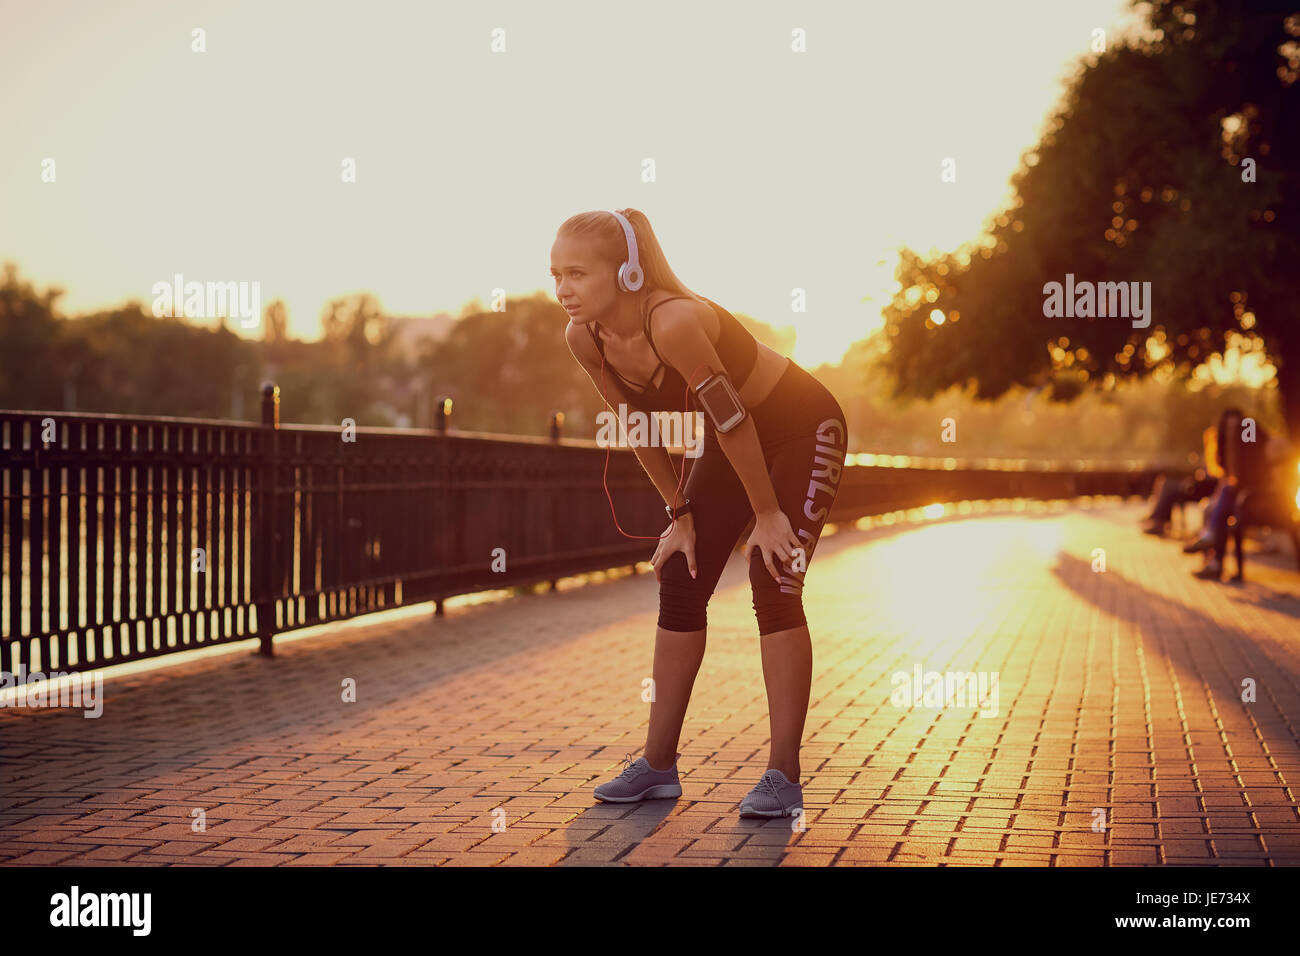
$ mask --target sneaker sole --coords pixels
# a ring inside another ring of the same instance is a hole
[[[741,808],[739,815],[743,818],[749,817],[766,818],[775,818],[780,817],[795,816],[803,812],[802,806],[798,806],[786,810],[762,811],[751,808]]]
[[[654,785],[638,794],[627,796],[615,796],[603,795],[598,792],[594,794],[596,799],[606,802],[639,802],[647,799],[676,798],[682,796],[681,786],[677,784]]]

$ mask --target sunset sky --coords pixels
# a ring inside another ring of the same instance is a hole
[[[553,291],[548,255],[558,224],[580,210],[634,206],[647,212],[679,278],[726,308],[799,333],[793,357],[807,366],[836,359],[875,327],[892,289],[896,247],[948,249],[970,239],[1009,197],[1008,179],[1100,26],[1112,40],[1136,21],[1122,0],[867,3],[499,2],[486,4],[247,2],[214,4],[157,0],[0,2],[0,116],[0,254],[39,286],[62,285],[66,314],[153,299],[152,286],[181,272],[188,281],[260,281],[262,305],[286,299],[292,335],[316,339],[325,301],[350,292],[373,291],[390,315],[432,315],[504,288],[508,297]],[[808,313],[791,313],[791,289],[807,289]],[[343,158],[356,158],[357,183],[340,182]],[[939,180],[945,157],[957,160],[957,183]],[[791,53],[792,30],[807,32],[807,53]],[[206,53],[190,51],[195,27],[206,30]],[[57,182],[40,181],[45,158],[56,160]],[[655,161],[658,181],[642,182],[642,161]],[[504,31],[506,53],[490,50],[496,28]]]

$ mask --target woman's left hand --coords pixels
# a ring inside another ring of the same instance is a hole
[[[778,559],[782,562],[788,561],[795,550],[803,547],[784,512],[779,510],[758,515],[755,520],[755,526],[746,544],[745,554],[748,561],[754,547],[759,547],[766,566],[775,581],[780,584],[780,576],[773,559]]]

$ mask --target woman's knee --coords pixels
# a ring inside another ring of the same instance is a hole
[[[660,574],[658,626],[666,630],[679,631],[692,631],[704,629],[707,624],[707,606],[712,595],[713,587],[705,573],[696,578],[692,578],[684,555],[679,552],[671,556],[662,567]],[[696,568],[701,572],[706,572],[705,568]]]
[[[786,570],[778,561],[778,568],[781,578],[779,583],[773,579],[765,564],[756,552],[750,564],[750,576],[753,598],[753,604],[760,635],[807,625],[802,601],[803,573]]]
[[[707,608],[711,595],[700,593],[698,589],[693,589],[661,582],[659,610],[657,625],[663,629],[673,631],[697,631],[707,628]]]

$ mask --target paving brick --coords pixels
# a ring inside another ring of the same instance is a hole
[[[1300,672],[1300,576],[1261,557],[1242,587],[1195,581],[1176,545],[1138,532],[1139,505],[1109,505],[1026,517],[1012,513],[826,535],[804,595],[815,647],[814,686],[801,756],[807,828],[738,818],[738,805],[765,767],[768,722],[746,564],[733,554],[711,603],[708,648],[680,742],[683,797],[631,805],[598,804],[590,789],[619,772],[625,753],[639,754],[649,711],[639,694],[652,662],[657,585],[646,573],[434,616],[385,618],[277,646],[274,667],[254,656],[199,660],[107,682],[105,715],[88,729],[0,709],[0,735],[12,743],[0,768],[0,865],[569,866],[1021,866],[1300,865],[1299,704],[1288,676]],[[973,663],[1000,674],[998,710],[892,706],[895,671],[964,671]],[[366,694],[354,710],[319,695],[343,674],[358,674]],[[1238,699],[1241,673],[1257,675],[1262,693],[1249,705]],[[1090,570],[1095,546],[1108,549],[1107,572]],[[1107,830],[1093,832],[1094,808],[1103,808]],[[205,810],[206,830],[191,830],[195,808]]]

